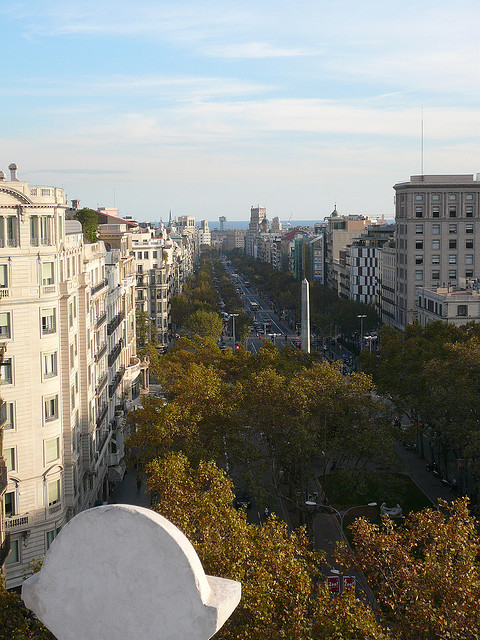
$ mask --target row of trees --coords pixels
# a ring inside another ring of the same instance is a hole
[[[461,461],[468,460],[468,468],[474,483],[471,493],[474,503],[478,503],[480,476],[480,358],[480,323],[470,323],[458,327],[437,321],[422,328],[419,324],[408,325],[403,333],[389,327],[383,327],[379,335],[379,354],[362,353],[362,369],[371,374],[380,392],[389,397],[399,413],[411,415],[413,432],[409,435],[417,440],[420,448],[423,444],[425,435],[439,456],[437,461],[446,475],[449,468],[448,459],[453,455]]]
[[[312,282],[310,290],[310,306],[312,327],[316,327],[317,331],[325,336],[332,336],[335,331],[346,336],[350,336],[359,330],[359,324],[358,315],[366,315],[364,322],[365,330],[375,329],[378,324],[378,317],[372,306],[361,303],[340,298],[337,293],[316,282]],[[278,308],[294,314],[297,319],[301,317],[300,310],[301,294],[300,283],[292,274],[274,269],[267,263],[258,261],[235,250],[229,253],[233,265],[241,270],[258,289],[274,301]]]

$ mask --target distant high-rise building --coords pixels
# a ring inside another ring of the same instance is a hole
[[[456,286],[460,278],[469,279],[480,277],[480,179],[472,175],[411,175],[410,181],[394,185],[396,196],[396,234],[395,241],[397,274],[395,287],[397,322],[403,326],[417,319],[415,288],[434,288],[451,285]]]
[[[266,207],[261,207],[258,205],[255,207],[251,206],[251,213],[249,227],[249,231],[260,231],[262,222],[266,219]]]
[[[220,231],[225,231],[226,229],[226,223],[227,219],[225,216],[221,216],[219,217],[220,227]]]

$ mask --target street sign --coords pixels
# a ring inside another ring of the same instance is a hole
[[[343,585],[344,589],[351,588],[355,588],[355,584],[356,580],[355,576],[344,576],[343,581]]]
[[[327,581],[328,587],[330,591],[332,594],[336,594],[340,593],[340,580],[339,576],[328,576]]]

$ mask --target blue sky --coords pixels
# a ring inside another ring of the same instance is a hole
[[[249,219],[250,205],[266,205],[268,217],[321,220],[330,213],[335,202],[340,213],[393,214],[393,184],[421,171],[421,113],[424,109],[424,173],[475,173],[480,170],[479,1],[352,1],[346,0],[229,2],[129,0],[32,0],[0,3],[0,159],[0,169],[6,170],[10,161],[19,164],[19,177],[33,184],[63,185],[69,198],[79,198],[84,206],[118,206],[121,213],[145,220],[168,219],[168,212],[213,220],[224,214],[228,220]]]

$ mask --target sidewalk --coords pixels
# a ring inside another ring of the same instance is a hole
[[[450,502],[456,498],[449,488],[442,485],[441,480],[426,469],[427,460],[421,459],[415,450],[407,450],[399,443],[394,446],[394,450],[405,467],[405,472],[409,475],[412,480],[432,502],[434,506],[437,506],[439,498]]]
[[[150,497],[146,489],[144,481],[138,490],[135,473],[134,471],[127,471],[122,481],[118,483],[111,495],[108,502],[111,504],[126,504],[150,508],[151,504]]]

